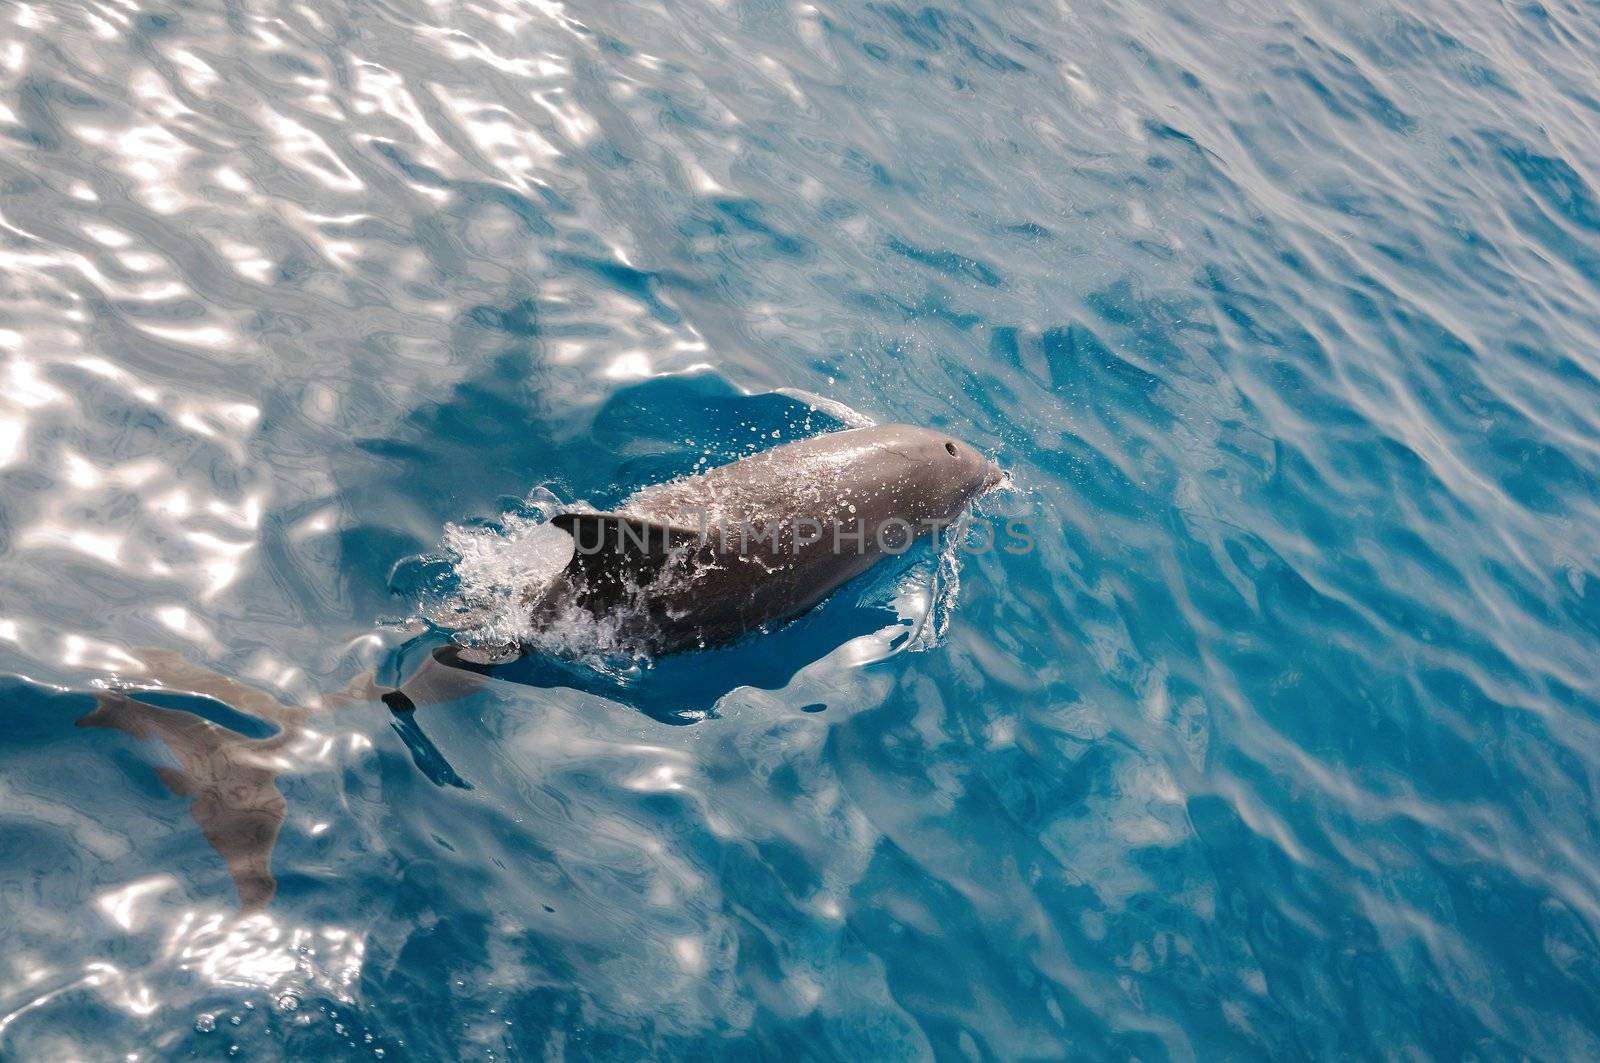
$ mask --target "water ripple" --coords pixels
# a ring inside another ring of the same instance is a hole
[[[565,3],[141,4],[68,1],[0,10],[0,701],[0,849],[0,1054],[26,1059],[224,1052],[629,1057],[698,1053],[896,1058],[1393,1056],[1586,1058],[1600,1055],[1600,864],[1593,858],[1600,619],[1600,184],[1599,21],[1582,5],[1077,4]],[[996,450],[1037,548],[963,558],[957,589],[933,556],[864,584],[768,639],[611,681],[539,662],[398,722],[372,698],[374,675],[411,666],[411,617],[447,526],[489,536],[538,499],[608,501],[795,426],[803,408],[813,430],[858,416],[941,425]],[[277,833],[243,865],[205,838],[206,805],[247,767]]]

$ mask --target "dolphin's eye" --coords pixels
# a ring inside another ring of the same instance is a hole
[[[945,445],[946,451],[952,456],[957,456],[957,449],[955,443],[948,440]]]

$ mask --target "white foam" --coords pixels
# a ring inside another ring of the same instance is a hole
[[[424,610],[432,621],[450,629],[456,642],[467,647],[495,650],[516,647],[566,659],[620,679],[646,665],[641,648],[625,639],[623,633],[644,607],[638,588],[632,588],[626,602],[600,618],[570,602],[560,602],[535,610],[535,604],[572,558],[576,545],[568,533],[546,522],[554,513],[576,508],[552,503],[548,506],[531,503],[532,515],[507,514],[498,525],[447,525],[441,548],[455,578],[455,585],[438,607]]]
[[[462,644],[484,647],[519,643],[531,635],[529,596],[548,584],[560,573],[573,555],[574,545],[569,534],[545,522],[543,512],[530,516],[507,514],[500,527],[447,524],[441,547],[457,581],[454,591],[446,596],[441,608],[429,610],[430,618],[456,629]]]
[[[509,515],[505,518],[503,531],[487,527],[447,526],[443,545],[454,557],[454,568],[464,595],[471,598],[491,598],[508,596],[528,587],[545,584],[570,561],[575,546],[567,533],[537,518]]]

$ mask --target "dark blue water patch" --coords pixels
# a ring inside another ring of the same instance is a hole
[[[953,279],[974,281],[989,287],[999,287],[1004,283],[1003,278],[995,269],[980,260],[951,251],[922,248],[908,242],[897,239],[891,239],[886,243],[889,250]]]
[[[12,676],[0,674],[0,704],[3,708],[5,724],[0,730],[0,746],[7,745],[24,749],[71,736],[74,721],[95,707],[95,695],[81,692],[61,691]]]
[[[746,200],[720,198],[713,200],[713,205],[719,214],[730,220],[739,228],[766,237],[773,253],[787,258],[803,258],[811,252],[813,246],[810,242],[791,233],[781,231],[764,217],[765,209],[761,204]]]
[[[640,269],[609,260],[574,254],[561,255],[563,264],[574,270],[592,275],[593,279],[648,306],[656,318],[663,324],[672,325],[682,321],[679,313],[659,297],[661,286],[669,279],[657,273]],[[683,278],[673,278],[682,283]]]
[[[1564,219],[1585,230],[1600,231],[1600,208],[1594,192],[1575,168],[1565,159],[1538,151],[1524,141],[1512,136],[1487,130],[1483,135],[1484,139],[1511,167],[1533,193]]]
[[[246,738],[265,739],[278,735],[282,729],[278,724],[234,708],[214,698],[203,695],[179,691],[139,688],[126,690],[126,695],[134,700],[159,708],[188,713],[214,723]]]
[[[755,632],[730,645],[684,652],[655,659],[642,673],[619,679],[596,671],[592,666],[534,654],[486,671],[493,679],[538,688],[570,688],[601,696],[628,706],[663,724],[686,725],[705,720],[722,697],[741,686],[770,690],[782,688],[805,663],[819,660],[851,639],[873,633],[900,622],[897,614],[887,608],[852,604],[849,585],[829,600],[796,620],[766,632]]]
[[[611,484],[595,483],[606,498],[617,499],[647,484],[662,482],[689,472],[705,458],[712,464],[725,464],[773,444],[775,438],[784,441],[847,427],[833,415],[798,398],[776,393],[744,394],[715,373],[703,372],[658,378],[617,391],[593,416],[589,446],[612,451],[597,468],[614,468]]]
[[[386,526],[356,525],[343,529],[322,546],[338,553],[349,566],[341,572],[339,583],[350,619],[358,624],[364,619],[390,617],[396,613],[407,616],[414,609],[416,599],[397,600],[397,589],[411,586],[406,577],[413,571],[403,563],[438,545],[421,537]]]
[[[704,457],[719,465],[773,442],[774,431],[785,440],[845,427],[836,417],[799,399],[774,393],[744,394],[715,373],[701,372],[655,378],[618,390],[596,410],[551,407],[541,400],[539,375],[530,351],[520,348],[500,353],[485,373],[456,384],[449,399],[414,410],[393,436],[359,441],[360,450],[381,462],[372,466],[345,460],[341,496],[354,512],[386,510],[399,497],[434,515],[438,527],[491,511],[501,497],[522,498],[538,485],[605,507],[642,487],[690,472]],[[480,310],[474,312],[534,316],[532,309]],[[368,528],[366,538],[395,533]]]

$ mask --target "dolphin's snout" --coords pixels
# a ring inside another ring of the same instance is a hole
[[[984,456],[980,451],[966,443],[934,431],[910,426],[891,426],[897,431],[916,440],[919,447],[924,447],[930,468],[939,468],[949,461],[950,476],[956,481],[960,482],[967,492],[974,494],[989,490],[1005,481],[1005,473],[996,462]]]

